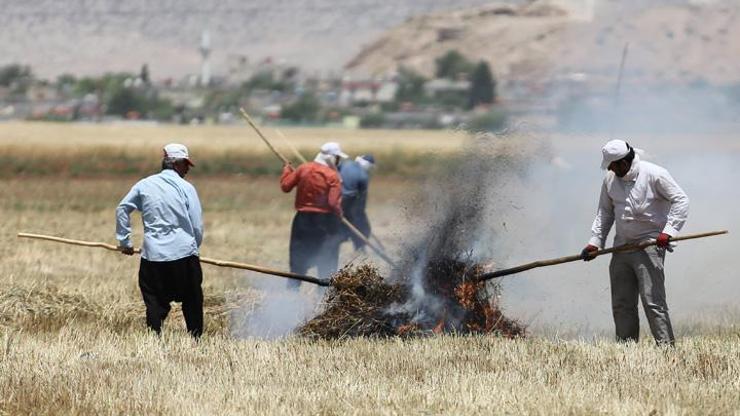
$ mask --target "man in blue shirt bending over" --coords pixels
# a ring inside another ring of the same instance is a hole
[[[359,230],[366,237],[370,237],[371,227],[366,212],[367,199],[369,182],[369,171],[375,166],[375,160],[373,156],[368,154],[359,156],[353,161],[350,160],[342,162],[339,166],[339,170],[342,181],[342,204],[343,212],[347,220]],[[345,239],[350,237],[356,250],[364,249],[365,243],[357,236],[344,226],[345,232]]]
[[[199,249],[203,236],[203,227],[201,206],[195,187],[183,179],[193,164],[189,157],[188,150],[184,145],[173,143],[165,146],[161,172],[143,179],[134,185],[118,206],[116,212],[116,237],[123,254],[130,255],[134,253],[131,237],[130,214],[137,209],[142,215],[144,234],[139,275],[139,283],[146,309],[146,324],[159,335],[162,323],[170,311],[170,301],[182,302],[182,309],[188,331],[196,339],[203,333],[203,315],[202,272],[199,259]]]

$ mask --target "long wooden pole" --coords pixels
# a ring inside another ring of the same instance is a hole
[[[495,278],[522,272],[536,268],[556,265],[576,261],[583,260],[580,254],[570,256],[546,260],[537,261],[511,268],[485,273],[480,276],[479,280],[483,281]],[[592,254],[594,258],[601,255],[617,252],[643,249],[657,244],[654,240],[636,244],[627,244],[597,251]],[[722,230],[688,235],[672,238],[670,242],[687,240],[727,234],[728,230]]]
[[[290,164],[290,161],[277,150],[263,134],[256,124],[253,121],[246,111],[242,108],[239,109],[243,117],[249,125],[253,128],[268,147],[278,158],[282,160],[284,164]]]
[[[293,153],[302,163],[306,163],[307,161],[304,157],[298,150],[297,148],[290,143],[284,134],[278,129],[275,130],[277,134],[286,145],[290,148]]]
[[[349,221],[344,216],[340,216],[341,222],[354,234],[359,238],[379,256],[391,266],[395,268],[395,264],[393,260],[383,252],[383,250],[377,247],[370,241]],[[286,164],[289,164],[288,159],[274,147],[264,135],[256,124],[252,120],[243,108],[240,108],[240,112],[249,125],[251,126],[268,146],[273,153]]]
[[[200,262],[217,266],[247,270],[303,281],[326,287],[331,285],[330,281],[309,276],[303,275],[271,269],[257,265],[214,259],[206,257],[200,257]],[[120,248],[113,245],[101,242],[95,242],[70,239],[46,235],[25,233],[17,233],[18,238],[25,238],[43,240],[79,246],[102,248],[111,251],[121,252]],[[135,248],[134,253],[140,253],[140,248]]]

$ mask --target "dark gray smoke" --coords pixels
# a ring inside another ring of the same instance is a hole
[[[510,202],[504,194],[508,188],[507,184],[519,182],[526,176],[532,159],[531,154],[524,157],[510,146],[509,137],[486,134],[469,141],[461,153],[445,166],[439,166],[429,177],[409,209],[409,232],[402,250],[400,267],[394,272],[394,278],[410,285],[412,295],[409,301],[403,305],[394,305],[391,312],[411,314],[420,323],[439,320],[441,314],[445,314],[445,320],[453,322],[465,313],[456,305],[450,304],[449,299],[437,294],[448,291],[437,286],[445,284],[437,280],[430,282],[430,276],[444,276],[452,264],[489,264],[496,258],[494,251],[496,227],[492,225],[498,212],[502,211],[502,205]],[[498,293],[498,287],[492,283],[488,293]]]

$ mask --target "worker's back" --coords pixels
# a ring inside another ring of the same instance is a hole
[[[300,165],[297,169],[290,171],[284,171],[281,181],[281,189],[285,192],[290,192],[295,186],[296,190],[295,207],[298,212],[313,212],[322,213],[341,212],[340,203],[341,195],[340,190],[341,182],[338,174],[334,169],[316,162],[310,162]]]
[[[353,197],[367,192],[369,177],[367,171],[360,166],[356,161],[344,161],[339,167],[342,183],[342,193],[343,197]]]

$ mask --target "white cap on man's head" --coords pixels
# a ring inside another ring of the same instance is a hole
[[[321,153],[328,155],[334,156],[338,156],[342,158],[348,158],[347,154],[342,152],[339,144],[335,142],[327,142],[322,145],[320,149]]]
[[[181,144],[175,143],[171,143],[166,145],[163,149],[164,153],[164,157],[178,159],[185,159],[190,166],[194,166],[193,162],[190,159],[188,150],[186,146]]]
[[[603,146],[602,151],[602,160],[601,169],[606,170],[611,163],[619,160],[623,158],[629,154],[630,148],[626,142],[622,140],[615,139],[608,142]]]

